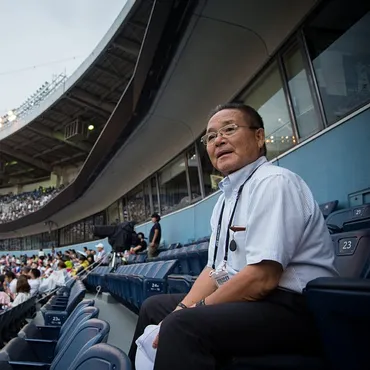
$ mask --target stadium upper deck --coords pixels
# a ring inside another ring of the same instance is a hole
[[[113,143],[127,126],[123,121],[117,104],[125,91],[129,90],[130,100],[125,102],[124,110],[131,113],[138,100],[159,39],[163,26],[159,25],[158,21],[152,22],[153,28],[148,28],[149,19],[154,13],[164,25],[169,8],[162,5],[154,7],[155,1],[129,0],[108,32],[93,52],[70,78],[65,81],[58,89],[27,115],[1,126],[0,134],[2,158],[13,166],[7,166],[2,182],[8,187],[21,181],[30,182],[52,173],[62,177],[63,166],[83,164],[89,156],[90,167],[85,165],[85,177],[83,187],[87,186],[87,178],[98,174],[97,167],[111,151]],[[47,214],[52,214],[76,198],[78,194],[72,185],[59,200],[58,205]],[[40,215],[32,220],[24,218],[18,223],[4,227],[1,231],[17,229],[27,224],[34,224],[36,220],[44,220],[47,216]],[[147,42],[152,43],[146,50],[144,63],[137,63],[145,34]],[[99,136],[101,144],[92,151]],[[95,128],[90,131],[86,130],[90,124]],[[116,115],[112,114],[116,108]]]

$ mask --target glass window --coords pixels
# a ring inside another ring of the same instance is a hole
[[[107,212],[108,224],[110,225],[114,224],[119,223],[119,211],[118,200],[108,207]]]
[[[288,84],[292,100],[292,104],[297,124],[299,137],[302,139],[307,138],[320,130],[320,126],[317,113],[315,109],[312,96],[309,85],[307,74],[304,68],[302,52],[299,49],[295,48],[287,52],[283,59],[288,80]]]
[[[151,202],[151,187],[149,179],[144,182],[144,200],[145,218],[147,220],[149,220],[152,213],[151,210],[152,207]]]
[[[305,31],[307,43],[317,80],[327,120],[329,125],[366,103],[370,101],[370,54],[368,43],[370,36],[370,2],[360,0],[343,0],[341,1],[330,1],[307,27]]]
[[[198,144],[198,149],[202,170],[205,194],[207,196],[218,190],[218,184],[223,178],[220,172],[215,169],[211,163],[205,146],[202,143]]]
[[[167,165],[160,171],[158,176],[159,182],[160,199],[161,207],[161,211],[163,214],[167,214],[177,209],[183,208],[190,203],[188,192],[186,176],[185,156],[182,154]]]
[[[264,121],[267,152],[267,157],[271,159],[285,152],[296,144],[296,139],[294,135],[286,100],[284,93],[280,73],[277,64],[275,62],[256,82],[244,97],[245,103],[251,106],[258,111]]]
[[[121,200],[122,207],[122,211],[121,220],[124,221],[128,221],[130,218],[129,214],[128,207],[127,197],[123,197]]]
[[[191,195],[191,201],[201,198],[201,192],[199,178],[199,173],[198,160],[195,149],[195,145],[192,145],[187,151],[186,156],[190,183]]]
[[[93,231],[94,221],[93,217],[90,217],[85,220],[85,232],[86,240],[93,240],[94,238]]]
[[[151,185],[152,199],[153,207],[153,211],[156,212],[160,212],[159,206],[158,195],[157,178],[158,177],[154,176],[150,179]]]
[[[145,212],[143,185],[141,184],[128,193],[127,198],[127,202],[130,218],[132,220],[138,222],[142,222],[146,220],[145,213]]]
[[[94,225],[104,225],[106,222],[104,217],[104,213],[102,212],[97,214],[94,217]]]

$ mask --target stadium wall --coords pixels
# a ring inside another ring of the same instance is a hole
[[[319,204],[338,199],[340,208],[349,207],[349,196],[370,187],[370,172],[368,168],[368,163],[364,158],[370,158],[370,127],[368,123],[370,119],[370,108],[361,113],[320,133],[315,137],[275,160],[275,164],[289,169],[298,174],[307,182]],[[177,242],[186,243],[211,234],[210,219],[212,210],[221,192],[217,192],[193,205],[162,217],[161,223],[162,227],[162,241],[166,244]],[[143,232],[148,237],[152,224],[148,222],[137,227],[137,232]]]

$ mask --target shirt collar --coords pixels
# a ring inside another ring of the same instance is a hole
[[[219,182],[219,187],[222,192],[227,193],[231,191],[238,191],[239,188],[256,168],[263,164],[267,162],[266,156],[262,156],[255,161],[245,166],[237,171],[232,173]]]

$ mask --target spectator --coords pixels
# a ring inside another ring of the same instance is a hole
[[[151,229],[150,231],[149,238],[148,257],[151,258],[156,256],[158,247],[161,240],[161,226],[159,222],[161,218],[159,214],[157,213],[153,213],[151,217],[152,221],[154,224]]]
[[[36,211],[42,207],[57,195],[63,188],[62,186],[58,188],[51,187],[47,188],[42,187],[32,192],[26,192],[16,195],[10,194],[0,197],[0,223],[6,223],[25,216],[30,213]]]
[[[146,243],[144,234],[141,232],[140,231],[137,235],[138,239],[138,242],[137,246],[133,247],[131,247],[130,252],[130,254],[136,254],[139,252],[144,251],[147,247],[147,243]]]
[[[21,275],[29,276],[31,269],[31,268],[27,266],[23,266],[25,267],[22,267],[21,271]]]
[[[13,303],[8,304],[9,307],[15,307],[29,299],[31,296],[30,292],[31,288],[29,284],[26,276],[22,275],[21,275],[17,281],[16,290],[16,296],[13,302]]]
[[[332,241],[320,209],[307,185],[299,176],[286,169],[267,162],[263,120],[253,108],[240,104],[228,104],[216,108],[209,120],[206,133],[202,139],[213,166],[226,177],[219,184],[221,194],[215,206],[210,220],[212,232],[209,247],[207,266],[198,277],[188,294],[176,294],[156,295],[147,299],[141,307],[138,322],[129,354],[130,359],[135,362],[136,342],[148,325],[157,324],[159,333],[150,344],[156,350],[154,370],[172,369],[213,370],[224,360],[240,355],[251,357],[274,353],[314,354],[319,353],[318,332],[302,291],[308,282],[319,277],[334,277],[338,275],[334,265],[334,251]]]
[[[5,287],[6,285],[5,291],[12,297],[16,294],[16,290],[17,282],[16,276],[13,272],[9,271],[8,270],[5,274]]]
[[[32,269],[29,274],[30,278],[28,281],[29,284],[31,288],[30,292],[31,296],[39,294],[38,293],[41,281],[40,280],[41,273],[40,272],[38,269]]]
[[[99,264],[100,263],[100,261],[102,266],[106,266],[109,265],[109,261],[108,256],[105,251],[102,243],[99,243],[96,247],[98,251],[96,258],[96,260]]]

